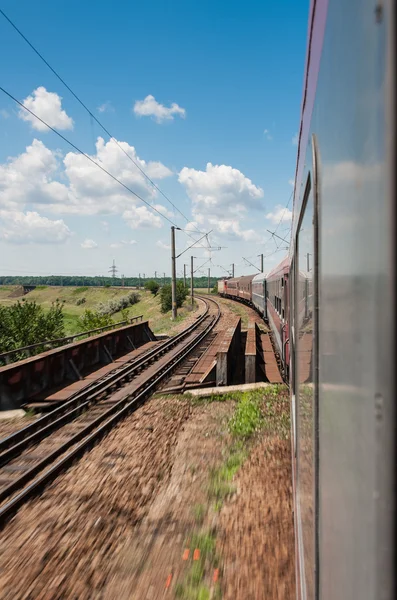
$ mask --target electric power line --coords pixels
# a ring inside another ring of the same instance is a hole
[[[72,147],[78,152],[84,156],[91,162],[108,175],[115,181],[136,197],[143,202],[152,210],[158,213],[163,218],[173,225],[176,226],[170,219],[145,200],[106,169],[98,163],[82,150],[64,136],[62,134],[47,123],[36,114],[24,105],[11,94],[2,87],[0,85],[0,90],[22,108],[31,114]]]
[[[163,218],[173,225],[178,229],[177,225],[143,198],[97,162],[91,157],[79,148],[72,142],[69,140],[58,131],[47,123],[8,92],[2,87],[0,85],[0,90],[21,107],[41,122],[62,139],[77,151],[123,187],[144,203],[153,211],[159,214],[159,216]],[[194,237],[185,232],[197,245],[198,241]],[[199,244],[201,248],[208,249],[201,244]]]
[[[58,79],[69,91],[73,96],[87,112],[90,116],[112,140],[116,143],[119,148],[131,161],[154,187],[170,204],[174,209],[178,211],[183,218],[188,222],[192,221],[183,213],[178,208],[168,197],[146,173],[139,165],[124,149],[109,131],[92,112],[51,65],[48,62],[44,57],[4,12],[0,7],[0,12],[3,16],[46,65]]]
[[[8,16],[4,12],[0,7],[0,12],[3,16],[24,40],[46,65],[61,82],[70,92],[73,96],[87,112],[90,116],[117,145],[121,150],[133,163],[147,179],[160,193],[170,204],[175,209],[180,213],[187,222],[191,222],[191,220],[183,214],[145,172],[124,149],[106,128],[56,71],[35,47],[18,28]],[[2,88],[0,89],[6,94],[26,110],[28,110],[34,116],[40,120],[48,127],[73,147],[89,159],[103,170],[106,170],[70,142],[31,111],[18,101]],[[141,197],[119,181],[119,183],[135,195],[168,221],[176,226],[172,221],[144,200]],[[192,240],[194,237],[185,231],[185,232]],[[117,180],[114,176],[108,173],[113,178]],[[202,244],[201,247],[205,248]]]

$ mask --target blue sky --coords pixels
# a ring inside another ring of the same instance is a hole
[[[220,277],[233,261],[236,274],[255,271],[243,262],[242,255],[259,265],[258,253],[271,254],[277,247],[266,228],[288,236],[290,212],[284,209],[291,194],[297,148],[293,141],[299,125],[309,3],[290,0],[276,3],[265,0],[242,2],[149,1],[145,3],[63,2],[17,3],[3,0],[1,7],[141,167],[186,216],[188,223],[158,194],[123,153],[103,132],[0,14],[1,85],[47,121],[177,225],[191,230],[213,231],[209,238],[212,246],[224,248],[211,254],[211,271]],[[0,93],[0,274],[105,274],[113,259],[124,275],[170,273],[170,225],[69,147],[53,133],[27,118],[11,100]],[[176,234],[180,253],[193,241],[182,232]],[[197,264],[210,258],[204,248],[194,248]],[[267,269],[283,258],[282,250],[266,259]],[[189,260],[190,250],[178,260],[178,272]]]

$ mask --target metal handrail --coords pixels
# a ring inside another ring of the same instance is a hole
[[[85,336],[89,337],[94,334],[104,332],[102,331],[111,330],[126,325],[130,324],[138,320],[143,321],[143,315],[139,315],[126,320],[116,323],[76,334],[62,338],[39,342],[28,346],[17,348],[0,354],[0,361],[4,360],[7,365],[11,363],[10,356],[20,353],[26,353],[28,357],[32,356],[31,351],[36,348],[50,346],[50,349],[56,348],[72,343],[76,340]]]

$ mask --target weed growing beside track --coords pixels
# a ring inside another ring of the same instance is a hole
[[[187,600],[204,600],[211,598],[222,598],[223,557],[221,549],[223,545],[218,541],[219,517],[215,516],[222,512],[223,507],[230,504],[236,496],[237,490],[235,478],[265,434],[269,438],[276,436],[286,440],[289,436],[289,400],[286,386],[275,385],[259,390],[218,395],[202,398],[191,397],[191,404],[196,407],[218,402],[235,402],[235,407],[227,425],[227,441],[223,450],[223,458],[220,464],[209,469],[207,487],[207,503],[193,506],[196,525],[195,529],[186,542],[186,548],[197,552],[198,559],[192,563],[182,579],[175,587],[175,597]],[[243,595],[235,595],[242,600]]]

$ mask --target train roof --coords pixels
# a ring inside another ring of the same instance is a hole
[[[258,273],[258,274],[254,276],[252,281],[256,283],[260,283],[267,279],[267,274],[263,273]]]
[[[290,268],[291,258],[287,255],[282,261],[267,274],[266,279],[270,279],[279,276],[281,277],[284,274],[288,273]]]
[[[245,276],[237,277],[226,280],[229,282],[239,282],[241,281],[245,283],[249,283],[255,276],[256,275],[247,275]]]

